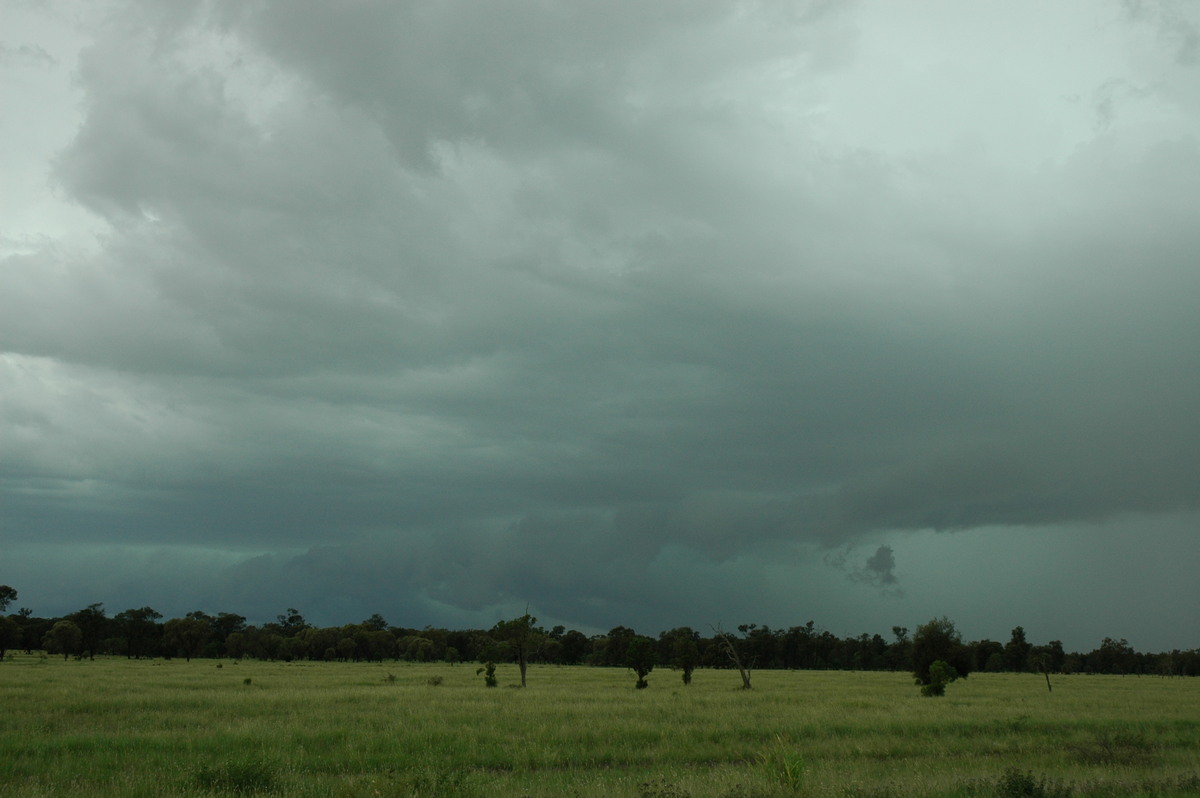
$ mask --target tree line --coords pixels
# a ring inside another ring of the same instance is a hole
[[[528,663],[631,668],[642,687],[655,666],[673,668],[688,683],[695,668],[728,668],[740,671],[744,687],[749,687],[753,669],[914,671],[920,680],[933,660],[915,665],[932,634],[946,636],[935,656],[962,677],[972,672],[1078,673],[1200,676],[1200,649],[1152,653],[1136,652],[1126,640],[1107,638],[1089,652],[1066,652],[1059,640],[1037,645],[1027,641],[1023,627],[1014,628],[1008,641],[981,640],[963,643],[949,620],[937,619],[911,633],[907,627],[893,626],[889,639],[877,634],[839,637],[812,622],[784,628],[745,623],[728,632],[718,625],[706,631],[681,626],[650,637],[623,625],[593,636],[559,625],[546,630],[528,613],[486,629],[411,628],[391,625],[377,613],[358,623],[327,627],[312,626],[297,609],[288,608],[271,622],[255,625],[237,613],[195,611],[171,620],[147,605],[111,614],[99,602],[58,618],[36,617],[27,607],[0,617],[0,658],[13,649],[83,659],[103,655],[143,658],[219,658],[272,660],[377,661],[516,663],[523,684]],[[17,599],[16,589],[0,584],[0,614]]]

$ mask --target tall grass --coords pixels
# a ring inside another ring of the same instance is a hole
[[[101,660],[81,662],[20,656],[0,664],[0,796],[186,795],[391,796],[643,796],[748,798],[801,795],[904,796],[1008,795],[1023,789],[1057,790],[1054,795],[1194,795],[1200,784],[1200,680],[1097,676],[1059,677],[1052,694],[1034,676],[978,674],[950,686],[944,699],[922,698],[904,673],[757,672],[754,691],[741,691],[737,672],[701,670],[687,688],[669,671],[653,673],[648,690],[637,690],[628,671],[579,667],[530,667],[528,689],[506,689],[518,681],[515,666],[499,666],[499,689],[487,689],[473,666],[319,663],[206,662]]]

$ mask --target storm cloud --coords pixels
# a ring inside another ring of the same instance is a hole
[[[1200,80],[1196,10],[1187,4],[729,3],[211,2],[180,4],[130,2],[15,5],[0,46],[5,107],[31,109],[28,129],[3,125],[0,269],[0,576],[39,615],[91,604],[240,612],[262,620],[292,605],[318,623],[348,623],[378,611],[398,625],[488,625],[527,606],[543,620],[589,629],[819,622],[839,633],[876,632],[949,614],[969,637],[1006,637],[1012,626],[1083,648],[1119,636],[1139,647],[1193,647],[1200,521]]]

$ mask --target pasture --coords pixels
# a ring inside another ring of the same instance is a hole
[[[1040,675],[978,674],[951,684],[944,699],[922,698],[907,673],[755,671],[753,691],[742,691],[735,671],[699,670],[688,688],[666,668],[652,672],[647,690],[634,690],[634,675],[618,668],[531,666],[528,689],[516,689],[516,666],[499,666],[500,687],[487,689],[474,665],[128,660],[75,661],[18,654],[0,664],[0,796],[157,796],[278,795],[329,798],[356,796],[626,796],[637,798],[767,798],[796,795],[883,798],[906,796],[1179,796],[1200,794],[1200,679],[1074,675],[1053,677],[1053,693]]]

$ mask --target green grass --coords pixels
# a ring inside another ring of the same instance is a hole
[[[896,798],[903,796],[1180,796],[1200,793],[1200,680],[1099,676],[1058,676],[1050,694],[1040,676],[977,674],[949,686],[945,698],[922,698],[907,673],[757,672],[754,691],[741,691],[737,672],[700,670],[688,688],[670,671],[654,671],[647,690],[636,690],[630,671],[533,665],[527,690],[509,688],[517,679],[515,666],[499,667],[500,687],[488,690],[472,665],[293,663],[99,660],[79,662],[20,655],[0,664],[0,796],[286,795],[291,796],[629,796],[637,798],[771,798],[797,795]]]

